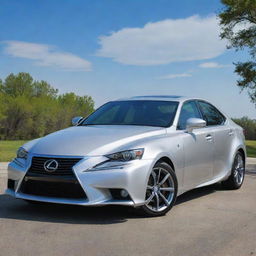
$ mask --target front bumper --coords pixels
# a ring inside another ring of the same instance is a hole
[[[14,160],[8,165],[8,180],[12,180],[14,184],[13,188],[6,189],[6,194],[21,199],[45,202],[78,205],[89,206],[112,205],[122,205],[133,206],[135,207],[144,204],[147,183],[150,172],[153,165],[154,164],[152,160],[135,160],[130,162],[126,165],[122,166],[122,168],[116,168],[105,170],[89,171],[93,166],[104,161],[103,157],[92,157],[83,159],[75,165],[72,169],[79,183],[86,194],[86,198],[73,199],[68,197],[66,198],[43,196],[23,193],[21,187],[23,180],[30,167],[32,158],[34,156],[31,156],[27,161],[27,166],[24,167]],[[114,198],[112,192],[111,194],[112,189],[126,190],[129,195],[128,199],[118,199]],[[53,158],[57,156],[47,156]]]

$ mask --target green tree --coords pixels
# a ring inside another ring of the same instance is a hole
[[[249,119],[249,118],[245,116],[245,117],[233,119],[234,123],[235,122],[243,128],[245,132],[245,136],[247,140],[256,140],[256,120],[252,119]]]
[[[15,138],[26,139],[28,132],[29,134],[29,129],[32,124],[31,114],[32,110],[32,105],[30,104],[30,100],[25,96],[19,96],[15,97],[7,97],[6,104],[7,104],[5,114],[5,118],[3,123],[4,125],[4,136],[11,139]]]
[[[2,86],[2,92],[9,96],[16,97],[22,95],[32,96],[33,92],[33,79],[30,74],[22,72],[16,75],[15,75],[12,73],[6,78]]]
[[[65,127],[69,125],[72,118],[72,117],[77,116],[81,116],[85,117],[91,113],[93,111],[94,107],[94,103],[91,97],[89,96],[78,96],[73,93],[68,93],[61,95],[58,97],[58,101],[60,106],[58,114],[57,122],[56,127],[61,130],[61,127]]]
[[[0,80],[0,139],[30,139],[40,137],[60,129],[66,128],[71,125],[71,118],[75,116],[86,116],[94,110],[94,100],[89,96],[79,96],[73,93],[58,94],[58,90],[54,88],[45,81],[35,81],[29,73],[19,73],[16,75],[11,73],[4,81]]]
[[[1,91],[0,89],[0,139],[1,137],[2,132],[3,134],[4,127],[3,120],[4,120],[6,116],[5,117],[6,111],[6,104],[4,104],[5,98],[5,96]]]
[[[38,97],[47,96],[55,98],[57,95],[58,91],[59,90],[55,89],[45,81],[35,81],[33,84],[33,96]]]
[[[235,71],[241,78],[237,81],[237,85],[242,89],[247,89],[252,102],[256,103],[256,0],[221,0],[225,8],[219,13],[220,23],[222,28],[221,37],[223,39],[227,39],[229,42],[228,48],[234,48],[238,50],[248,49],[251,58],[248,61],[235,63]]]

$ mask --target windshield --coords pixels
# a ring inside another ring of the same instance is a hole
[[[167,127],[171,125],[175,116],[178,105],[178,102],[170,101],[151,101],[147,100],[143,101],[139,100],[135,101],[116,101],[107,103],[98,109],[83,121],[80,125],[131,125],[148,126]]]

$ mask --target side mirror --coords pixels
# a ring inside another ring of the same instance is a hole
[[[192,132],[195,129],[206,127],[206,121],[202,119],[198,118],[189,118],[186,123],[186,129],[188,132]]]
[[[83,119],[83,117],[79,116],[77,117],[72,118],[72,124],[73,126],[77,126]]]

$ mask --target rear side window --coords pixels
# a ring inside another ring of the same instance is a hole
[[[186,128],[186,124],[188,119],[191,118],[202,118],[200,113],[197,107],[197,105],[195,101],[189,101],[184,103],[181,109],[180,115],[177,128],[179,130],[185,130]]]
[[[199,105],[205,120],[207,122],[207,126],[211,126],[220,125],[224,124],[226,119],[225,118],[214,106],[206,102],[202,101],[198,101],[198,103]]]

